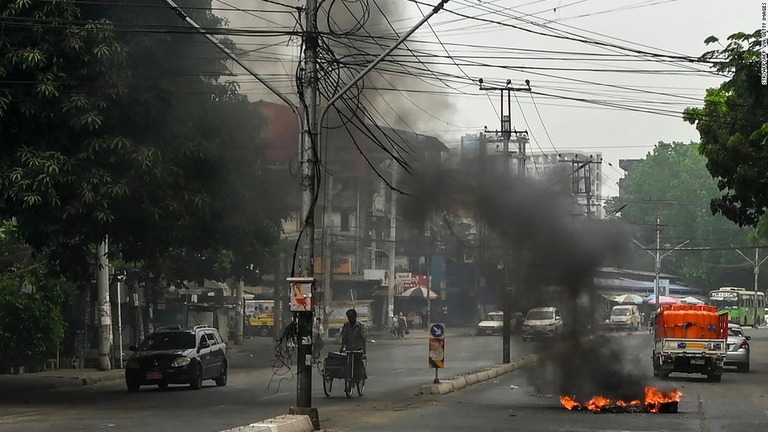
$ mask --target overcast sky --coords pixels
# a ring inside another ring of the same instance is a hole
[[[479,91],[476,79],[483,78],[486,84],[502,85],[508,79],[518,88],[528,79],[537,96],[520,93],[512,102],[512,123],[518,129],[528,129],[533,137],[530,150],[603,152],[604,195],[618,195],[619,159],[644,157],[658,141],[698,141],[698,134],[694,127],[682,121],[679,114],[685,106],[699,106],[706,88],[717,86],[724,78],[709,73],[706,66],[686,61],[684,57],[697,57],[709,48],[702,41],[712,34],[723,40],[735,31],[753,31],[761,26],[761,2],[753,0],[728,2],[717,0],[451,0],[443,10],[415,33],[382,69],[392,71],[405,66],[418,78],[408,78],[398,74],[385,74],[386,81],[375,75],[369,86],[377,89],[365,99],[377,109],[379,120],[395,126],[441,137],[449,146],[456,145],[463,134],[480,132],[484,126],[499,128],[499,94]],[[298,52],[297,43],[282,35],[236,38],[251,65],[287,94],[295,94],[294,74]],[[409,0],[367,0],[370,16],[365,31],[350,39],[357,47],[372,47],[368,33],[384,46],[391,45],[392,26],[401,34],[422,17],[417,5]],[[289,10],[261,0],[217,0],[213,2],[230,21],[230,28],[257,30],[291,30],[295,23]],[[349,11],[341,9],[345,2],[326,0],[325,6],[335,5],[333,13],[340,28],[351,24],[350,15],[361,15],[360,4],[348,3]],[[253,100],[275,98],[235,67],[244,83],[243,90]],[[277,0],[285,5],[303,5],[303,0]],[[423,0],[434,5],[438,0]],[[620,108],[600,106],[606,103]]]

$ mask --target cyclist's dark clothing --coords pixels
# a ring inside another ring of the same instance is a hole
[[[354,353],[354,372],[353,380],[359,381],[367,378],[365,367],[362,357],[366,351],[367,333],[366,327],[357,320],[352,326],[348,322],[344,324],[341,331],[342,337],[341,348],[347,351],[361,351],[364,353]]]

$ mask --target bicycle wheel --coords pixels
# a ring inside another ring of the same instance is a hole
[[[333,378],[323,376],[323,387],[324,393],[326,397],[330,397],[332,389],[333,382]]]

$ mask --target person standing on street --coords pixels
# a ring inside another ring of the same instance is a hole
[[[319,317],[317,317],[313,325],[312,334],[313,339],[312,356],[314,362],[319,362],[320,360],[322,348],[324,347],[324,339],[323,341],[324,329],[322,323],[322,319]]]

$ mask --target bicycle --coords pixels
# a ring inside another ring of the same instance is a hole
[[[355,380],[355,356],[361,355],[363,363],[363,376],[365,376],[365,371],[367,368],[367,359],[362,350],[357,351],[345,351],[344,353],[330,352],[327,354],[322,372],[324,393],[326,397],[330,397],[332,390],[334,379],[343,379],[345,383],[344,387],[344,391],[347,398],[351,397],[353,387],[355,387],[359,396],[363,396],[365,385],[365,377],[359,380]]]

